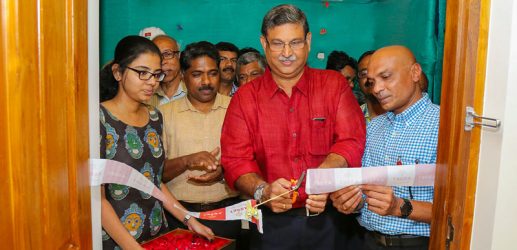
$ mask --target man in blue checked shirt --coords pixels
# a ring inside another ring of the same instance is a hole
[[[368,79],[373,85],[373,93],[387,113],[373,119],[367,128],[367,137],[366,146],[362,161],[363,167],[394,165],[425,164],[431,164],[436,162],[436,157],[439,123],[439,107],[431,102],[427,94],[423,92],[419,85],[422,73],[421,66],[417,63],[413,54],[408,48],[401,46],[390,46],[378,50],[372,55],[368,67]],[[373,185],[348,186],[334,193],[330,197],[338,211],[346,214],[361,212],[359,223],[368,230],[365,236],[364,249],[428,249],[432,206],[434,191],[434,187],[392,187]]]

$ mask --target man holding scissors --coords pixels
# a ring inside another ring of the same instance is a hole
[[[270,68],[260,77],[243,86],[234,96],[227,111],[221,137],[222,161],[226,180],[229,186],[262,202],[292,190],[301,174],[309,168],[357,167],[361,165],[361,159],[365,142],[365,125],[362,113],[344,77],[337,72],[313,69],[306,66],[311,44],[311,35],[304,12],[292,5],[280,5],[270,10],[263,19],[260,40]],[[307,195],[303,183],[299,189],[265,203],[267,207],[263,209],[264,219],[264,233],[252,239],[252,249],[333,249],[335,244],[335,227],[329,212],[325,210],[328,194]]]

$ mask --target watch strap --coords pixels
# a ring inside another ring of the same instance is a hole
[[[400,218],[407,218],[412,213],[413,209],[411,202],[409,199],[403,198],[403,203],[400,208],[401,214]]]

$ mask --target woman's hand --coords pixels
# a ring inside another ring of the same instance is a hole
[[[187,221],[187,225],[189,229],[190,230],[196,232],[196,233],[201,235],[211,241],[214,239],[214,234],[210,228],[200,223],[196,218],[192,217]]]

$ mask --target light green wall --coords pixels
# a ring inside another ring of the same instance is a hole
[[[117,42],[126,35],[137,34],[143,28],[151,26],[159,27],[184,45],[196,41],[205,40],[215,43],[222,41],[229,41],[240,47],[252,46],[262,51],[259,41],[261,21],[266,12],[273,7],[282,3],[293,3],[306,13],[313,36],[309,65],[316,68],[324,68],[327,60],[317,60],[316,53],[323,52],[327,55],[333,50],[343,50],[357,59],[364,51],[392,44],[401,44],[409,47],[415,54],[430,79],[429,92],[434,102],[439,104],[443,42],[443,29],[445,0],[344,0],[340,2],[329,1],[328,9],[322,0],[281,1],[271,0],[225,0],[100,0],[101,65],[111,59]],[[326,35],[319,35],[322,28],[327,30]]]

